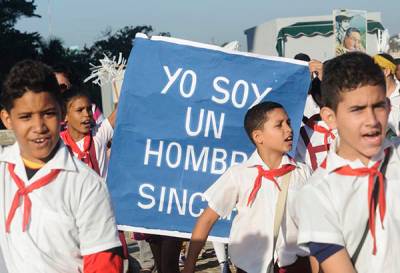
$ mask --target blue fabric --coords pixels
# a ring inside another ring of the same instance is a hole
[[[266,59],[245,54],[225,52],[221,50],[177,44],[167,40],[153,40],[137,37],[126,69],[118,107],[117,118],[107,182],[112,199],[118,224],[135,228],[138,232],[151,233],[158,233],[147,229],[162,230],[163,235],[177,236],[176,231],[190,234],[197,219],[207,204],[202,194],[230,165],[243,162],[254,149],[243,128],[243,120],[246,112],[255,102],[269,100],[281,103],[287,110],[293,129],[293,143],[296,144],[310,81],[309,71],[306,63],[296,63],[287,59]],[[212,236],[227,238],[229,234],[232,217],[218,221],[211,231]]]
[[[320,243],[310,242],[308,245],[309,248],[312,256],[316,257],[316,258],[320,264],[321,263],[328,258],[337,252],[344,248],[343,246],[334,244]]]

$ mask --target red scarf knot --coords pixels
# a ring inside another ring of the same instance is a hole
[[[91,134],[85,135],[84,140],[83,151],[81,150],[80,149],[69,133],[68,130],[66,130],[62,132],[61,131],[60,135],[64,142],[70,150],[73,153],[77,154],[78,159],[80,159],[98,174],[101,176],[97,158],[96,157],[96,153],[94,145],[93,138]]]
[[[258,174],[255,180],[253,188],[249,196],[247,206],[250,206],[254,201],[257,194],[257,193],[261,187],[262,177],[264,177],[269,180],[273,182],[280,192],[280,190],[281,190],[279,185],[275,178],[275,177],[279,177],[284,175],[293,170],[297,167],[295,166],[290,164],[286,164],[281,167],[282,168],[268,170],[264,170],[261,165],[256,165],[256,166],[258,170]]]
[[[8,170],[13,180],[16,184],[18,188],[14,196],[11,207],[6,220],[6,232],[9,233],[10,231],[10,226],[16,211],[19,206],[20,198],[23,197],[24,210],[23,211],[23,218],[22,229],[24,233],[27,228],[29,222],[31,211],[32,204],[29,197],[29,193],[46,185],[53,181],[60,171],[60,170],[56,169],[51,171],[50,173],[34,182],[27,187],[25,187],[25,184],[22,179],[17,176],[14,171],[16,165],[8,163]]]
[[[377,251],[376,239],[375,218],[375,201],[379,207],[380,217],[382,228],[384,228],[383,223],[386,211],[385,187],[384,182],[384,177],[379,168],[381,161],[377,161],[371,168],[364,167],[352,169],[349,165],[337,168],[334,172],[341,175],[348,176],[368,176],[368,200],[369,216],[368,223],[370,232],[373,239],[373,255],[375,255]],[[374,187],[374,180],[376,176],[378,179],[378,185],[379,195],[376,201],[373,193]],[[321,167],[326,169],[326,158],[321,166]],[[385,150],[385,154],[389,153],[389,149]]]
[[[329,145],[328,140],[329,136],[333,141],[335,139],[335,135],[332,133],[332,129],[328,129],[322,126],[317,124],[316,120],[321,118],[319,114],[315,114],[317,115],[314,115],[309,119],[305,122],[305,124],[316,132],[322,133],[324,136],[324,145],[327,151],[328,149],[329,151]]]

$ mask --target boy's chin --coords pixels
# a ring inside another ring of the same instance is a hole
[[[46,162],[50,160],[53,157],[58,146],[58,142],[53,143],[55,144],[51,143],[49,146],[38,149],[33,149],[31,150],[30,157],[39,161]]]

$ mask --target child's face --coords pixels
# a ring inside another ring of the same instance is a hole
[[[255,130],[253,132],[253,139],[255,142],[257,147],[271,152],[285,153],[289,152],[292,148],[292,144],[293,134],[292,129],[290,125],[290,120],[287,114],[284,109],[280,108],[275,108],[275,109],[267,113],[267,119],[262,128],[263,129]]]
[[[67,106],[67,112],[65,120],[68,125],[68,130],[83,136],[89,134],[93,120],[92,107],[90,102],[87,97],[76,97],[69,102]]]
[[[331,109],[324,107],[321,111],[321,115],[330,128],[337,129],[340,137],[340,142],[337,151],[338,155],[350,160],[360,159],[366,165],[371,158],[379,152],[385,138],[389,109],[388,103],[385,94],[385,90],[380,86],[373,86],[367,85],[348,92],[341,93],[341,99],[337,107],[336,113]]]
[[[61,113],[59,104],[51,94],[47,92],[36,93],[28,91],[20,98],[14,100],[12,109],[8,113],[5,109],[1,111],[1,117],[3,122],[7,128],[13,130],[20,148],[21,156],[32,161],[42,163],[46,162],[50,159],[51,154],[58,142],[59,138],[59,128]]]

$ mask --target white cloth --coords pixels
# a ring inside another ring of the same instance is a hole
[[[100,170],[100,174],[103,178],[106,177],[108,166],[109,160],[107,156],[107,143],[112,139],[114,131],[108,119],[105,119],[100,125],[95,127],[92,132],[93,139],[95,146],[96,156]],[[75,143],[82,151],[84,147],[84,138]],[[74,152],[75,156],[78,155]]]
[[[308,151],[306,143],[301,133],[300,132],[298,142],[296,147],[296,151],[295,158],[297,161],[305,163],[309,167],[313,170],[309,149]],[[308,137],[310,141],[311,147],[323,146],[324,144],[325,134],[315,131],[311,128],[303,123],[302,122],[302,126],[301,130],[304,130]],[[319,166],[326,157],[328,151],[322,151],[315,154],[317,166]],[[329,130],[328,125],[324,121],[320,120],[315,123],[320,126]],[[328,144],[332,143],[333,139],[329,135],[328,140]],[[337,130],[332,130],[332,133],[336,138],[337,134]]]
[[[256,151],[245,163],[230,167],[204,194],[210,208],[223,218],[228,216],[236,206],[237,214],[233,221],[230,233],[229,252],[231,259],[235,265],[249,273],[265,273],[272,257],[273,239],[273,232],[275,209],[279,191],[272,181],[263,178],[261,187],[257,194],[253,203],[250,207],[247,206],[248,198],[253,188],[258,172],[256,165],[261,165],[265,170],[269,169]],[[294,263],[298,256],[307,256],[308,252],[299,248],[296,243],[297,239],[297,227],[288,213],[289,207],[293,205],[294,198],[299,189],[305,184],[310,171],[304,164],[297,163],[284,154],[280,167],[288,163],[296,166],[291,175],[288,192],[286,209],[283,218],[277,244],[275,257],[279,259],[279,266],[285,266]],[[276,181],[280,182],[282,178],[278,177]]]
[[[320,109],[318,105],[314,100],[311,95],[312,94],[309,94],[306,99],[306,101],[303,115],[308,118],[309,118],[314,115],[320,113]]]
[[[395,89],[392,93],[389,97],[389,98],[391,105],[391,109],[388,120],[388,125],[391,130],[396,133],[397,136],[400,136],[400,130],[399,126],[400,120],[400,85],[398,82]]]
[[[326,169],[320,168],[315,171],[306,186],[301,190],[296,200],[296,210],[294,214],[299,227],[299,234],[298,243],[303,244],[311,242],[334,244],[344,246],[351,257],[354,253],[361,239],[366,226],[369,212],[368,207],[368,176],[359,177],[338,175],[333,171],[342,166],[349,165],[353,168],[365,167],[359,160],[349,161],[339,157],[336,153],[337,137],[328,154]],[[379,216],[379,207],[377,210],[375,224],[376,229],[377,249],[376,256],[372,255],[373,245],[372,235],[368,234],[355,266],[357,272],[368,273],[384,272],[389,273],[399,272],[400,266],[399,254],[400,250],[400,216],[399,212],[400,198],[400,167],[399,146],[386,140],[382,148],[392,146],[393,152],[386,169],[386,214],[382,228]],[[383,159],[384,155],[383,150],[369,162],[368,167]]]
[[[82,256],[92,254],[116,247],[121,245],[118,235],[114,216],[106,185],[98,175],[82,162],[72,156],[64,144],[60,140],[60,146],[52,159],[47,163],[28,181],[17,142],[13,145],[0,150],[0,244],[9,273],[36,273],[40,272],[53,273],[64,273],[83,272]],[[24,182],[26,186],[36,181],[49,173],[51,169],[61,169],[55,180],[45,186],[31,192],[29,196],[32,202],[31,215],[27,231],[22,232],[23,203],[21,202],[11,223],[10,233],[5,233],[5,224],[17,187],[11,177],[7,168],[7,163],[15,164],[15,172]]]

